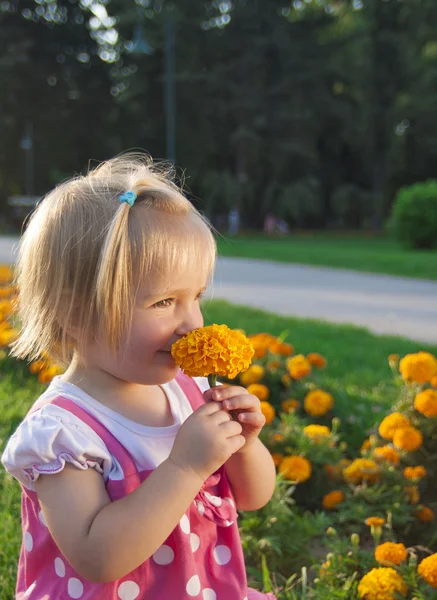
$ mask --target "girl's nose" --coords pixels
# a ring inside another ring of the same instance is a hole
[[[192,310],[188,311],[184,314],[182,319],[175,332],[179,335],[182,336],[193,330],[203,326],[203,317],[199,306],[197,304]]]

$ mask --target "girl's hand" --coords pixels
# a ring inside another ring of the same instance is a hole
[[[242,434],[246,440],[243,450],[247,450],[255,439],[256,440],[261,430],[265,423],[265,418],[260,409],[260,402],[258,398],[247,391],[247,389],[239,386],[217,386],[207,390],[203,393],[206,402],[214,401],[223,403],[221,408],[231,413],[242,426]]]

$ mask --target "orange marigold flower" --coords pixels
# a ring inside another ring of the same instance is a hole
[[[360,451],[362,453],[364,453],[371,449],[372,445],[370,439],[365,439],[367,440],[364,440],[361,446]]]
[[[255,395],[261,401],[267,401],[270,395],[270,393],[269,389],[266,385],[256,383],[258,384],[252,384],[247,387],[247,391],[251,394]]]
[[[418,573],[432,588],[437,588],[437,552],[425,558],[419,563],[418,568]]]
[[[281,367],[281,361],[277,360],[273,360],[267,363],[267,369],[270,371],[275,371]]]
[[[325,509],[330,510],[336,508],[336,506],[344,501],[344,493],[340,490],[335,490],[330,492],[323,497],[322,504]]]
[[[304,435],[312,439],[316,443],[325,439],[331,435],[331,431],[330,431],[329,427],[315,424],[311,424],[303,428]]]
[[[268,402],[264,401],[261,401],[260,404],[261,411],[263,415],[264,415],[266,420],[266,424],[270,424],[274,419],[276,414],[275,408]]]
[[[283,385],[287,388],[291,385],[291,380],[292,382],[290,375],[286,374],[285,374],[281,376],[281,381]]]
[[[275,466],[279,466],[279,465],[282,461],[284,457],[284,455],[280,453],[271,453],[272,458],[275,465]]]
[[[358,589],[359,597],[366,600],[395,600],[399,595],[406,597],[408,590],[408,586],[397,572],[393,568],[383,567],[378,568],[374,568],[361,579],[358,585]]]
[[[274,340],[269,346],[269,351],[273,354],[279,354],[282,356],[289,356],[294,353],[294,348],[291,344],[283,342],[281,342],[278,340]]]
[[[276,441],[282,441],[284,439],[284,435],[280,433],[275,433],[273,436],[273,440]]]
[[[220,375],[233,379],[239,372],[247,370],[254,354],[254,350],[250,342],[241,332],[231,330],[225,325],[214,324],[209,326],[196,329],[188,333],[172,345],[171,353],[174,360],[188,376],[193,377],[197,376]]]
[[[294,399],[286,399],[281,403],[281,407],[284,412],[289,413],[294,412],[299,408],[300,404],[298,400]]]
[[[321,369],[325,368],[327,364],[327,360],[320,354],[316,352],[311,352],[306,357],[310,364],[316,368]]]
[[[14,274],[13,270],[7,265],[2,264],[4,265],[0,265],[0,284],[6,284],[12,281]]]
[[[379,467],[373,460],[361,458],[360,459],[356,459],[347,467],[343,471],[343,475],[346,481],[355,485],[357,485],[365,481],[369,483],[374,483],[379,479],[380,473]]]
[[[39,360],[30,364],[29,369],[30,373],[35,374],[39,372],[43,369],[48,368],[48,364],[47,361]]]
[[[249,340],[252,345],[254,349],[254,358],[262,358],[266,355],[270,345],[277,341],[276,337],[270,334],[266,333],[257,333],[259,334],[250,335]]]
[[[319,417],[325,415],[328,411],[332,409],[334,402],[333,396],[329,393],[319,389],[309,391],[304,400],[304,408],[307,413],[314,417]]]
[[[413,505],[417,504],[420,500],[420,495],[417,486],[408,486],[404,488],[405,495],[406,497],[408,502]]]
[[[430,381],[431,386],[435,388],[437,388],[437,375],[433,377],[432,377]]]
[[[421,507],[423,508],[418,509],[415,513],[416,518],[420,521],[425,523],[433,521],[435,517],[434,513],[431,508],[430,508],[426,506]]]
[[[425,416],[425,417],[430,418],[437,416],[437,391],[430,389],[426,389],[416,395],[414,402],[414,407],[417,411]]]
[[[311,463],[305,458],[300,456],[295,456],[286,456],[279,466],[279,473],[281,473],[286,480],[295,481],[300,483],[304,482],[310,478],[312,471]]]
[[[240,374],[239,378],[241,384],[246,387],[252,384],[258,383],[263,377],[265,373],[264,368],[260,365],[255,364],[248,367],[250,368]]]
[[[289,358],[286,362],[286,366],[288,371],[290,375],[293,379],[300,379],[307,376],[311,371],[311,366],[310,362],[306,359],[304,355],[300,354]]]
[[[400,460],[400,455],[395,449],[387,445],[380,447],[374,449],[373,456],[374,459],[380,461],[386,461],[391,463],[395,465],[399,464]]]
[[[421,479],[426,476],[427,472],[424,466],[418,465],[420,466],[409,466],[404,469],[404,477],[411,480],[415,481],[419,481]]]
[[[385,519],[377,516],[374,516],[370,517],[365,520],[365,524],[371,527],[379,526],[380,527],[385,524]]]
[[[16,291],[14,286],[7,286],[3,287],[0,287],[0,298],[9,298]]]
[[[400,371],[403,378],[406,382],[412,382],[422,384],[431,380],[437,373],[437,360],[433,355],[427,352],[417,352],[419,353],[409,354],[401,359],[399,366]]]
[[[408,556],[408,552],[404,544],[400,543],[385,542],[385,543],[378,545],[375,550],[375,558],[377,562],[386,566],[399,565],[406,560]]]
[[[395,432],[399,429],[411,426],[411,422],[406,416],[401,413],[397,412],[393,412],[383,419],[379,426],[378,431],[382,438],[388,440],[392,440]]]
[[[17,337],[19,333],[20,332],[16,329],[10,328],[2,328],[0,331],[0,346],[7,346],[13,342]]]
[[[38,381],[42,384],[48,384],[52,381],[55,376],[59,375],[64,372],[63,368],[57,365],[53,365],[47,368],[43,368],[39,373],[38,377]]]
[[[395,433],[393,438],[393,442],[396,447],[406,451],[414,451],[420,448],[423,442],[423,436],[421,431],[411,426],[406,428],[398,429]]]

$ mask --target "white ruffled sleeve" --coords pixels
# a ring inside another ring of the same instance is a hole
[[[40,474],[54,474],[60,472],[67,462],[82,470],[94,468],[107,479],[111,470],[114,466],[114,459],[99,436],[87,425],[71,413],[59,407],[52,405],[46,405],[39,410],[27,416],[9,440],[2,457],[3,465],[8,472],[27,488],[33,490],[33,484]]]

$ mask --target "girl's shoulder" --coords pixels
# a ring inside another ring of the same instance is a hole
[[[35,480],[42,474],[55,474],[61,471],[67,462],[81,469],[93,468],[104,475],[109,475],[113,461],[103,441],[89,426],[67,410],[53,404],[43,395],[35,404],[40,403],[42,399],[48,401],[35,411],[30,411],[18,427],[9,440],[2,456],[2,462],[6,470],[27,488],[33,490]]]

